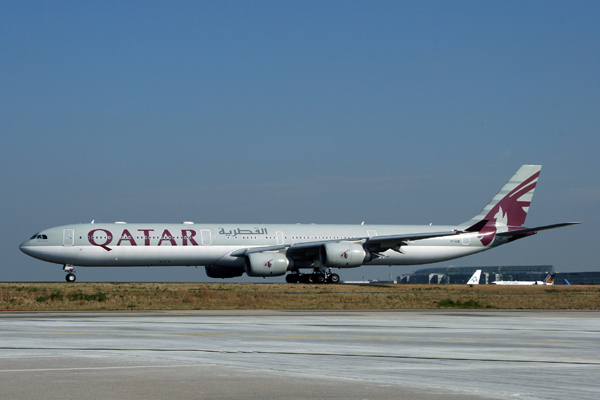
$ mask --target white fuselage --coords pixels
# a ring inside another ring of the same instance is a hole
[[[289,273],[285,280],[291,283],[307,278],[299,273],[299,269],[313,269],[312,277],[318,281],[339,282],[339,275],[330,273],[332,268],[352,268],[364,265],[412,265],[440,262],[470,255],[547,230],[575,224],[562,223],[531,228],[523,226],[541,169],[540,165],[523,165],[484,208],[471,220],[456,226],[406,225],[377,225],[227,224],[128,224],[124,223],[67,225],[41,231],[19,246],[23,252],[38,259],[64,265],[63,269],[70,272],[65,279],[74,282],[73,266],[205,266],[208,277],[229,278],[245,274],[256,277],[279,276]]]
[[[239,257],[230,255],[237,250],[260,247],[329,241],[340,241],[379,236],[419,232],[424,233],[454,229],[448,226],[362,225],[348,225],[262,224],[258,225],[238,224],[136,224],[115,223],[111,224],[88,224],[68,225],[49,229],[38,233],[36,237],[21,244],[20,249],[30,256],[49,262],[79,266],[204,266],[208,265],[239,266],[241,261]],[[483,251],[495,245],[483,246],[476,233],[465,232],[454,236],[434,238],[410,242],[399,251],[387,250],[382,257],[369,261],[369,265],[407,265],[431,263],[457,258]]]

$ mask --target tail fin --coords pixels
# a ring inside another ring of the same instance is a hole
[[[483,220],[487,220],[488,224],[492,224],[496,226],[506,226],[519,227],[523,225],[527,214],[540,173],[541,165],[523,165],[512,177],[480,213],[472,219],[463,225],[471,226],[476,224]]]
[[[467,283],[468,284],[479,284],[480,278],[480,277],[482,270],[476,270]]]
[[[547,276],[544,280],[544,284],[549,285],[553,285],[554,283],[555,275],[557,274],[553,273],[550,273],[552,274],[548,274]]]
[[[466,231],[471,232],[478,231],[482,236],[480,237],[483,244],[486,245],[492,241],[496,232],[511,231],[523,226],[525,221],[541,169],[541,165],[523,165],[511,178],[488,204],[481,211],[478,215],[461,225],[467,226]]]

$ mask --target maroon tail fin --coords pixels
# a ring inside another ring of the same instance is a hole
[[[472,232],[477,231],[482,234],[481,240],[484,245],[489,244],[493,239],[494,235],[498,230],[505,231],[522,227],[525,221],[541,169],[541,165],[523,165],[503,187],[481,212],[471,220],[461,225],[468,226],[467,231]]]

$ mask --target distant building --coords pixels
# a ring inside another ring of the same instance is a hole
[[[555,284],[563,284],[563,279],[565,279],[572,285],[600,285],[600,272],[575,272],[571,273],[557,273],[555,279]]]
[[[420,269],[411,274],[402,275],[397,278],[398,283],[405,284],[465,284],[477,269],[481,269],[482,272],[480,280],[480,284],[489,284],[497,280],[513,281],[541,281],[550,273],[555,273],[553,265],[539,265],[537,266],[505,266],[475,267],[458,267],[454,266],[444,267],[437,267]],[[559,278],[561,283],[563,278]],[[566,279],[573,284],[567,277]]]

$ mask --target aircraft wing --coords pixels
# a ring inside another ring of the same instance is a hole
[[[326,243],[343,242],[350,242],[363,243],[365,248],[376,254],[385,252],[390,249],[401,252],[400,247],[406,245],[410,241],[422,240],[432,238],[458,235],[464,231],[453,230],[449,231],[380,236],[362,237],[316,241],[310,242],[298,243],[290,245],[281,245],[260,247],[242,248],[234,251],[230,255],[236,257],[243,257],[249,254],[259,252],[284,250],[293,257],[297,259],[310,259],[318,257],[320,246]],[[521,238],[539,231],[563,227],[582,223],[580,222],[568,222],[531,228],[527,228],[504,232],[496,233],[497,236],[515,239]],[[484,220],[477,224],[465,230],[464,232],[478,231],[478,225],[485,224],[488,220]]]
[[[418,233],[412,234],[392,235],[382,236],[362,237],[348,238],[341,240],[327,240],[295,244],[290,246],[288,252],[293,258],[308,259],[318,257],[320,246],[327,243],[344,242],[349,242],[362,243],[365,248],[375,254],[381,253],[391,249],[400,252],[400,247],[407,244],[407,242],[432,238],[456,235],[462,233],[459,231],[448,231],[444,232]]]
[[[230,256],[237,257],[243,257],[249,254],[260,252],[269,251],[276,251],[284,249],[285,249],[289,246],[283,245],[277,245],[275,246],[252,247],[250,248],[241,248],[234,251],[230,253]]]
[[[235,257],[243,257],[248,254],[267,251],[271,251],[286,250],[293,257],[299,259],[309,259],[318,257],[319,249],[323,244],[341,242],[351,242],[364,243],[364,247],[375,253],[384,252],[391,248],[400,252],[400,247],[407,244],[407,242],[438,237],[452,236],[462,233],[459,231],[447,231],[443,232],[419,233],[412,234],[392,235],[383,236],[362,237],[339,239],[315,241],[288,245],[282,245],[261,247],[241,248],[229,254]]]
[[[376,253],[388,251],[386,250],[391,249],[396,251],[400,251],[400,247],[408,243],[406,242],[439,237],[452,236],[460,234],[460,231],[447,231],[443,232],[437,232],[414,234],[393,235],[383,236],[375,236],[366,238],[365,247],[371,251]]]

